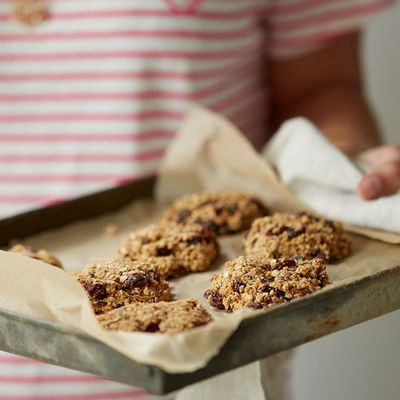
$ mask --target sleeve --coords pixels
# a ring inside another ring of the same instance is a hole
[[[395,0],[272,0],[268,9],[267,20],[267,44],[268,54],[270,58],[278,60],[292,59],[306,54],[321,48],[343,35],[359,29],[371,16],[395,3]]]

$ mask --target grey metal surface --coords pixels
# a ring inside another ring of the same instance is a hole
[[[192,373],[176,374],[169,374],[157,367],[137,363],[82,332],[70,327],[33,319],[0,309],[0,349],[12,353],[23,355],[50,363],[83,371],[110,378],[117,381],[144,388],[155,393],[166,393],[257,360],[384,314],[400,308],[400,265],[391,269],[342,286],[332,288],[275,308],[253,318],[243,321],[239,328],[229,339],[219,353],[203,368]],[[6,245],[10,239],[24,237],[117,209],[137,198],[151,196],[154,180],[150,178],[69,202],[38,210],[0,221],[0,245]]]
[[[0,246],[5,246],[13,239],[21,239],[31,235],[37,234],[43,231],[60,227],[71,223],[75,221],[90,218],[116,210],[128,204],[134,199],[144,197],[151,197],[155,180],[154,176],[92,194],[68,201],[59,203],[45,208],[37,209],[21,214],[0,220]]]
[[[10,352],[31,357],[50,363],[83,371],[110,378],[117,381],[144,388],[154,393],[163,394],[276,353],[368,320],[400,308],[400,266],[362,279],[347,285],[324,291],[276,308],[250,319],[243,321],[239,328],[228,340],[217,356],[210,360],[206,367],[192,373],[170,374],[157,367],[137,363],[84,333],[73,328],[44,321],[39,321],[0,309],[0,349]]]

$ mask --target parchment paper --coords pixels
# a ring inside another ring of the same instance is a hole
[[[242,310],[231,314],[212,311],[201,295],[208,286],[210,276],[222,267],[224,261],[242,255],[241,235],[221,238],[223,253],[211,271],[190,275],[172,282],[173,290],[177,298],[197,297],[216,319],[208,325],[172,337],[167,335],[143,333],[106,332],[97,323],[83,288],[66,273],[43,263],[15,254],[0,251],[0,307],[41,319],[67,324],[81,329],[136,361],[156,365],[170,372],[187,372],[202,368],[212,356],[216,354],[243,318],[265,311]],[[160,200],[171,200],[180,194],[195,190],[229,189],[233,188],[255,193],[264,198],[273,210],[295,210],[303,207],[280,184],[274,173],[252,149],[231,124],[216,115],[200,109],[193,109],[165,161],[157,191]],[[158,220],[162,207],[160,203],[139,201],[118,212],[85,222],[80,222],[55,231],[45,233],[28,239],[26,243],[36,248],[44,247],[55,253],[69,270],[78,270],[88,263],[112,255],[127,232]],[[353,254],[343,262],[327,267],[331,283],[324,291],[336,286],[398,265],[400,260],[400,247],[352,234]],[[116,223],[120,230],[115,237],[109,237],[103,233],[108,223]]]

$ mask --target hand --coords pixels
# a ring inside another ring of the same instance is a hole
[[[396,193],[400,187],[400,146],[393,146],[385,145],[370,149],[359,154],[357,160],[372,167],[372,171],[367,173],[360,182],[357,189],[360,196],[366,200],[372,200],[383,196],[387,196]]]

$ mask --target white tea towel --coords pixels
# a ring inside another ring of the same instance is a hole
[[[294,196],[310,208],[326,217],[339,220],[348,224],[396,233],[400,233],[400,193],[390,196],[371,201],[366,201],[360,198],[356,192],[356,187],[362,176],[362,172],[348,158],[325,139],[315,126],[304,118],[295,118],[285,122],[264,150],[263,153],[266,158],[276,169],[283,184],[291,191]]]

